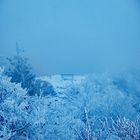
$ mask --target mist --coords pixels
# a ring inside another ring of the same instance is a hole
[[[115,72],[127,69],[140,68],[140,4],[138,0],[119,0],[115,1],[109,0],[72,0],[68,1],[64,0],[0,0],[0,55],[10,56],[15,54],[16,42],[25,49],[25,55],[29,57],[30,61],[37,73],[41,75],[48,74],[69,74],[84,74],[96,72]]]

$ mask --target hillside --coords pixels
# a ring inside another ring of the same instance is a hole
[[[10,83],[10,78],[3,74],[3,69],[1,69],[0,74],[0,89],[2,94],[1,98],[1,102],[0,121],[1,124],[0,129],[0,138],[3,140],[27,140],[25,139],[34,140],[102,140],[139,140],[140,136],[140,124],[139,120],[140,108],[140,90],[139,86],[140,82],[138,75],[138,72],[132,73],[125,73],[118,75],[114,76],[110,76],[107,74],[77,75],[55,75],[39,77],[36,79],[35,84],[36,93],[33,95],[28,95],[26,89],[22,89],[21,84]]]

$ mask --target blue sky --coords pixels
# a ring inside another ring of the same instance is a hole
[[[136,0],[119,0],[115,1],[111,0],[42,0],[0,0],[0,55],[13,55],[15,52],[16,41],[20,46],[24,48],[33,66],[39,74],[69,73],[80,74],[107,71],[118,71],[122,69],[133,68],[139,68],[140,64],[139,59],[140,61],[140,3]]]

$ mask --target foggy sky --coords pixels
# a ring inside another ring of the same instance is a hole
[[[42,74],[40,75],[47,74],[65,73],[82,74],[91,73],[97,71],[118,71],[122,69],[136,68],[140,68],[140,3],[136,0],[66,0],[0,0],[0,55],[13,55],[15,52],[16,41],[20,46],[24,48],[26,54],[30,59],[30,61],[37,73]]]

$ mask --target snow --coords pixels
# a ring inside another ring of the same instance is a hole
[[[86,79],[86,75],[70,75],[65,74],[61,75],[56,75],[46,76],[36,78],[44,81],[47,81],[52,84],[56,92],[62,92],[70,86],[74,85],[78,86],[79,85]]]
[[[98,139],[103,140],[107,139],[109,140],[122,138],[125,140],[129,139],[132,140],[139,140],[139,130],[140,124],[136,122],[138,122],[139,108],[140,104],[139,99],[139,79],[135,76],[131,76],[128,74],[131,78],[127,78],[127,76],[114,78],[109,76],[105,74],[99,75],[94,74],[92,75],[57,75],[45,76],[36,78],[37,80],[46,81],[46,84],[49,84],[52,89],[52,86],[57,94],[47,94],[42,96],[42,94],[35,94],[31,96],[28,95],[26,90],[22,88],[20,83],[16,84],[11,82],[9,77],[3,74],[3,69],[0,69],[0,90],[2,95],[0,105],[0,139],[5,140],[9,139],[16,140],[25,139],[32,140],[70,140],[85,140]],[[134,91],[135,94],[132,93],[134,88],[138,89]],[[121,84],[122,81],[127,81],[123,84]],[[130,81],[135,81],[133,85]],[[126,92],[125,87],[129,87]]]

